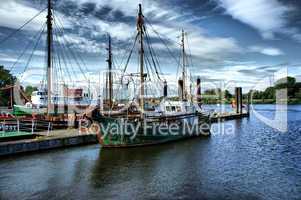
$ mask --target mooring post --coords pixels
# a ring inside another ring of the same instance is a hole
[[[242,102],[242,88],[240,87],[236,87],[235,89],[235,93],[236,109],[236,113],[238,114],[242,114],[243,103]]]
[[[201,79],[199,78],[197,78],[197,85],[196,98],[197,104],[200,105],[201,103]]]
[[[242,89],[243,88],[239,87],[239,108],[240,112],[238,113],[242,114],[243,112],[243,100]]]
[[[237,115],[239,112],[239,105],[238,107],[239,102],[238,89],[238,87],[235,87],[235,105]]]
[[[178,80],[178,94],[181,101],[185,100],[184,99],[184,95],[183,84],[183,80],[179,79],[181,80]]]
[[[167,98],[168,93],[167,90],[167,86],[168,88],[167,84],[166,79],[163,84],[163,95],[164,99]]]

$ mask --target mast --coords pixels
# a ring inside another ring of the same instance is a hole
[[[186,70],[185,55],[185,43],[184,39],[185,35],[183,28],[182,31],[182,41],[181,39],[182,47],[182,65],[183,63],[182,70],[182,74],[183,86],[182,99],[185,100],[187,99],[186,84]]]
[[[48,86],[47,92],[48,102],[47,109],[47,113],[50,114],[51,110],[51,98],[52,80],[52,19],[53,21],[52,14],[52,4],[51,0],[48,0],[48,5],[47,24],[47,88]]]
[[[142,7],[140,3],[139,5],[139,9],[137,25],[139,37],[140,39],[140,52],[139,50],[140,56],[140,108],[142,112],[142,116],[143,116],[144,108],[144,51],[143,42],[143,38],[144,30],[143,32],[144,25],[144,21],[142,11]]]
[[[112,53],[111,42],[111,38],[109,34],[109,39],[108,56],[108,60],[107,58],[108,66],[108,80],[109,78],[108,82],[108,86],[109,100],[108,104],[111,109],[112,105],[112,101],[113,91],[113,87],[112,70]]]

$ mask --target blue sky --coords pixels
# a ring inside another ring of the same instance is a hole
[[[136,30],[136,19],[138,3],[142,3],[144,15],[168,45],[174,56],[179,57],[180,30],[183,28],[187,34],[189,51],[192,59],[190,71],[193,76],[200,76],[206,82],[231,81],[238,85],[250,88],[263,78],[270,76],[276,71],[288,68],[288,74],[300,77],[301,73],[301,2],[290,0],[177,0],[170,1],[146,0],[137,1],[131,0],[56,0],[55,5],[55,14],[60,20],[63,25],[65,38],[68,42],[64,41],[59,34],[54,38],[69,47],[82,58],[89,72],[85,72],[87,77],[92,80],[97,80],[99,72],[106,68],[106,58],[107,34],[112,35],[114,59],[116,67],[124,66],[124,59],[129,52]],[[0,2],[0,41],[45,7],[45,0],[11,0]],[[46,13],[44,12],[10,39],[0,44],[0,64],[10,69],[28,43],[35,44],[34,36],[38,34],[45,20]],[[152,45],[160,62],[160,67],[167,80],[175,80],[178,64],[157,37],[156,33],[152,31],[152,27],[147,27],[152,39]],[[14,67],[12,72],[17,75],[31,69],[45,69],[45,38],[43,34],[41,41],[33,55],[31,62],[27,64],[28,58],[31,54],[30,48]],[[136,71],[137,52],[136,50],[128,70]],[[74,75],[81,73],[72,63]],[[63,76],[67,79],[67,71]],[[41,75],[44,70],[40,70]]]

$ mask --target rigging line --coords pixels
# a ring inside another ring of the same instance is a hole
[[[178,61],[175,55],[173,54],[171,50],[163,39],[161,38],[160,33],[157,32],[152,25],[149,20],[145,17],[144,19],[146,20],[146,21],[150,26],[153,31],[158,37],[165,46],[167,49],[170,55],[174,58],[177,63]],[[178,43],[168,38],[165,39],[173,42],[177,44]]]
[[[74,53],[77,59],[78,57],[79,59],[81,62],[81,63],[85,69],[83,70],[86,70],[88,72],[89,70],[81,55],[79,53],[75,52]],[[62,27],[60,28],[64,36],[64,32],[62,20],[58,17],[60,16],[55,16],[55,18],[59,19],[57,20],[59,24],[57,25],[60,26]]]
[[[54,76],[53,77],[53,83],[57,83],[54,85],[54,87],[56,91],[57,94],[58,88],[58,83],[59,85],[58,81],[57,76],[58,78],[58,73],[56,65],[57,65],[56,61],[56,57],[54,56],[52,56],[52,64],[53,62],[52,69],[53,69],[52,72]],[[54,48],[53,46],[53,50],[54,52]]]
[[[59,51],[59,47],[57,43],[56,45],[54,45],[53,49],[54,53],[57,57],[58,64],[57,62],[57,64],[59,69],[58,69],[60,73],[61,77],[62,80],[64,85],[65,85],[65,82],[62,70],[61,64],[61,60]]]
[[[155,74],[151,66],[151,62],[150,62],[148,57],[146,55],[146,65],[147,71],[150,77],[152,75],[150,74]],[[149,64],[151,72],[152,73],[149,73],[148,66]]]
[[[61,51],[65,53],[64,54],[69,62],[66,62],[66,66],[65,64],[67,70],[69,71],[69,69],[67,68],[69,68],[67,64],[70,63],[68,64],[72,65],[71,59],[72,55],[71,55],[70,51],[67,51],[68,48],[66,43],[67,43],[67,42],[64,37],[64,34],[62,38],[61,36],[62,40],[62,43],[59,42],[60,45],[61,43],[62,49],[64,51]],[[71,72],[73,73],[74,77],[77,77],[77,73],[74,70],[72,66],[71,68]],[[56,26],[58,31],[60,31],[60,29],[55,22],[55,26]],[[71,79],[69,80],[73,83],[75,82]],[[59,33],[62,34],[62,32]]]
[[[125,68],[123,69],[122,76],[123,77],[125,73],[129,63],[131,57],[136,44],[139,34],[137,34],[135,38],[134,43],[131,50],[128,58],[126,62]],[[122,83],[122,79],[121,77],[121,81]]]
[[[89,71],[81,55],[75,52],[77,58],[78,56],[79,59],[82,63],[85,69],[83,70],[86,70],[88,72]],[[64,28],[62,21],[59,17],[60,16],[56,16],[54,17],[58,19],[58,24],[59,22],[58,26],[61,26],[61,30],[62,30],[64,36],[64,31],[63,26]]]
[[[60,42],[57,31],[55,29],[55,34],[54,34],[56,38],[58,46],[58,49],[59,47],[61,54],[62,52],[62,59],[65,66],[65,69],[67,69],[63,71],[67,72],[68,77],[70,82],[72,82],[72,80],[70,72],[68,66],[68,62],[65,60],[69,58],[66,58],[67,56],[64,51],[64,47],[63,46]],[[56,24],[55,25],[56,27]]]
[[[186,38],[185,36],[186,44],[186,46],[188,50],[188,55],[186,52],[185,57],[187,65],[186,68],[187,69],[189,70],[189,66],[192,66],[191,52],[190,49],[187,36],[187,32],[186,34]],[[192,80],[191,73],[190,70],[188,73],[186,70],[186,75],[189,79],[191,84]]]
[[[193,67],[192,57],[191,56],[192,54],[191,53],[190,46],[188,41],[188,37],[186,35],[186,42],[189,55],[187,55],[187,61],[190,62],[190,66]]]
[[[46,86],[46,81],[47,73],[47,69],[48,68],[44,67],[43,75],[42,78],[43,76],[41,84],[41,89],[44,88],[45,90]],[[47,58],[48,57],[44,56],[44,66],[47,66]],[[47,52],[47,45],[45,45],[44,53],[45,52]]]
[[[56,46],[57,50],[58,51],[56,51],[59,63],[60,72],[63,80],[64,85],[66,82],[63,75],[63,71],[62,67],[61,60],[60,52],[62,51],[61,48],[61,44],[60,46],[58,35],[56,30],[54,30],[54,35],[57,42],[56,41],[57,45],[56,44],[57,48]],[[66,74],[69,76],[71,82],[71,78],[70,74]],[[61,55],[63,56],[63,54]],[[61,58],[63,59],[65,58]]]
[[[17,29],[11,33],[3,39],[0,41],[0,45],[1,44],[5,42],[21,30],[28,24],[31,22],[43,12],[48,8],[45,8],[43,9],[30,19]]]
[[[146,34],[146,41],[148,42],[146,42],[151,56],[155,70],[157,75],[158,75],[158,70],[157,72],[156,64],[154,60],[152,50],[150,46],[150,42],[147,31]]]
[[[148,75],[147,77],[149,80],[150,82],[151,80],[151,74],[149,72],[148,66],[149,64],[151,69],[151,65],[150,64],[146,62],[145,65],[146,70]],[[148,60],[147,56],[143,56],[147,58],[145,59]]]
[[[62,49],[61,45],[60,43],[58,47],[60,48],[60,50],[63,62],[64,66],[65,64],[65,68],[66,70],[61,69],[63,70],[61,71],[65,71],[68,77],[70,82],[72,82],[72,78],[71,77],[70,72],[67,66],[68,66],[66,62],[65,55],[65,53]]]
[[[18,62],[19,64],[19,61],[24,55],[29,48],[32,44],[31,40],[27,45],[24,50],[19,56],[17,59],[10,68],[9,71],[12,71],[16,65]],[[39,36],[40,33],[43,32],[44,28],[45,30],[46,23],[42,25],[40,31],[36,33],[38,34],[34,35],[35,36],[31,38],[34,39]]]
[[[58,69],[60,73],[61,79],[64,85],[65,85],[65,81],[62,70],[61,64],[61,60],[60,55],[58,51],[55,51],[58,63],[57,62]],[[55,50],[55,48],[53,49]]]
[[[70,43],[66,38],[64,34],[63,28],[62,30],[58,25],[60,31],[62,32],[63,39],[67,44],[66,46],[68,50],[69,50],[71,55],[75,61],[75,62],[79,68],[82,74],[87,82],[89,81],[86,76],[82,68],[81,67],[80,63],[79,63],[77,58],[75,54],[71,48],[70,48],[68,44],[70,44]]]
[[[126,61],[125,66],[121,73],[120,84],[117,90],[117,91],[121,90],[123,83],[123,78],[127,69],[128,65],[132,55],[134,49],[137,41],[138,39],[139,34],[137,33],[135,37],[133,45],[131,49],[130,48],[130,53]]]
[[[149,81],[151,81],[151,75],[154,74],[156,74],[158,77],[157,71],[154,71],[154,68],[153,70],[151,62],[148,57],[149,56],[145,56],[146,60],[146,65],[149,76]],[[152,74],[149,73],[148,66],[149,64],[150,67],[150,71],[151,69]],[[151,54],[151,50],[149,49],[149,50]],[[148,49],[149,47],[148,45]],[[147,38],[147,35],[146,36]],[[152,59],[153,61],[153,58]],[[155,66],[155,63],[154,64]]]
[[[29,65],[29,64],[31,61],[35,51],[36,51],[37,48],[43,34],[45,27],[44,28],[40,34],[38,39],[34,47],[28,60],[25,67],[24,72],[23,70],[22,75],[20,79],[22,79],[25,71],[26,71]]]
[[[129,45],[128,45],[125,52],[124,53],[121,59],[119,65],[119,67],[120,69],[127,56],[127,53],[131,50],[131,46]],[[135,38],[136,32],[132,32],[134,33],[129,37],[131,38],[129,42],[129,44],[133,44],[131,43],[133,42]]]
[[[67,70],[69,71],[68,66],[68,62],[71,65],[72,65],[71,58],[72,57],[71,53],[67,50],[68,48],[67,49],[67,44],[64,43],[68,43],[67,42],[64,37],[64,33],[63,32],[59,26],[59,24],[57,22],[56,18],[54,18],[54,24],[56,28],[59,31],[55,33],[58,35],[62,35],[61,39],[61,41],[57,35],[57,37],[58,42],[60,45],[62,50],[62,54],[63,52],[66,58],[66,60],[67,60],[65,65]],[[77,74],[71,66],[71,69],[71,70],[74,76],[75,76],[76,78]],[[72,82],[73,82],[71,78],[70,80]]]
[[[149,50],[153,63],[155,70],[156,73],[159,80],[161,80],[161,79],[158,72],[155,60],[154,61],[154,57],[155,55],[156,57],[155,53],[152,48],[150,44],[149,36],[147,32],[146,33],[147,44],[149,49]],[[157,64],[159,64],[158,62]],[[154,53],[154,56],[153,55]]]
[[[187,47],[189,52],[189,56],[188,56],[190,61],[190,65],[193,69],[194,68],[193,63],[191,51],[190,45],[188,39],[188,37],[186,37]],[[193,82],[191,74],[191,70],[189,70],[190,74],[190,81]]]
[[[63,51],[66,56],[67,60],[70,65],[72,65],[72,58],[71,60],[72,55],[71,54],[69,50],[68,52],[67,41],[65,39],[64,34],[60,27],[59,26],[59,25],[55,19],[54,22],[54,23],[57,30],[58,30],[57,35],[59,35],[62,37],[57,36],[58,42],[61,46]],[[71,70],[75,76],[76,78],[76,73],[72,67],[71,66]],[[68,67],[68,65],[65,66]]]
[[[150,52],[154,55],[151,55],[152,57],[153,62],[155,59],[156,65],[154,65],[156,69],[156,72],[162,74],[163,74],[161,69],[159,60],[151,44],[149,34],[147,31],[147,38],[149,42],[149,44]],[[158,79],[161,80],[161,78]],[[157,68],[158,66],[158,70]],[[158,75],[159,77],[159,74]]]

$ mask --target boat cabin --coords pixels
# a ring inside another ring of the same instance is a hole
[[[162,101],[160,105],[160,111],[166,114],[170,114],[189,113],[195,112],[196,110],[194,106],[191,102],[185,101]]]

